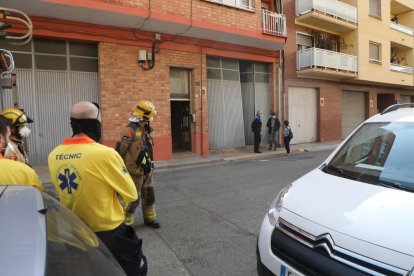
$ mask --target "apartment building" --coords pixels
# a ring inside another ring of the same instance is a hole
[[[250,124],[257,109],[264,110],[266,118],[271,110],[278,110],[281,96],[280,65],[280,53],[286,41],[286,26],[282,1],[276,0],[62,0],[2,0],[0,6],[17,9],[27,14],[33,21],[33,40],[29,44],[18,46],[0,40],[0,47],[11,50],[15,59],[20,107],[34,118],[33,134],[29,140],[31,164],[44,165],[49,151],[64,138],[71,135],[68,118],[71,105],[80,100],[98,101],[102,108],[103,143],[113,146],[118,139],[120,130],[126,123],[137,101],[145,99],[155,103],[158,113],[153,123],[156,160],[169,160],[175,153],[189,152],[199,155],[208,155],[209,150],[240,147],[253,143]],[[11,106],[11,94],[6,92],[2,100],[5,107]],[[24,26],[13,25],[13,32],[23,32]]]
[[[397,102],[414,102],[413,76],[414,56],[414,39],[413,35],[414,21],[414,2],[410,0],[340,0],[285,0],[285,8],[289,37],[286,44],[284,53],[285,67],[284,73],[286,98],[285,113],[295,134],[292,143],[339,140],[345,137],[357,126],[368,117],[380,112],[388,106]]]

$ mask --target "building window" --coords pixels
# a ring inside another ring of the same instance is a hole
[[[370,62],[379,63],[381,63],[381,44],[373,42],[370,41],[369,46],[369,58]]]
[[[369,15],[372,16],[376,17],[381,18],[381,0],[369,0]]]
[[[189,81],[190,77],[189,75],[189,71],[185,69],[181,69],[171,68],[170,71],[170,94],[172,99],[189,99],[190,93]]]
[[[216,3],[224,5],[233,7],[250,11],[255,11],[255,10],[253,6],[253,0],[206,0],[204,1]]]
[[[297,51],[299,51],[307,49],[313,47],[313,37],[310,35],[305,34],[301,33],[297,33]]]

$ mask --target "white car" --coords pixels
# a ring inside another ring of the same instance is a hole
[[[285,187],[273,201],[268,212],[263,219],[257,245],[257,260],[259,275],[348,275],[414,275],[414,108],[414,104],[398,104],[390,107],[383,112],[370,118],[359,127],[334,151],[322,165]]]

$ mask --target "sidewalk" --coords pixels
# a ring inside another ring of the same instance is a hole
[[[261,148],[262,153],[253,153],[253,146],[247,146],[245,147],[236,149],[215,151],[211,151],[208,156],[197,156],[191,153],[187,154],[178,154],[171,160],[167,160],[155,161],[155,170],[157,171],[183,167],[199,166],[219,163],[261,158],[282,155],[286,155],[286,152],[284,148],[280,148],[276,151],[267,150],[267,146]],[[296,144],[291,146],[291,153],[293,154],[307,151],[310,152],[328,150],[333,150],[342,141],[333,141],[335,142]],[[46,186],[51,183],[49,173],[47,166],[34,167],[45,187]]]

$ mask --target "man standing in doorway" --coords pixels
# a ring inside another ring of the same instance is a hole
[[[260,144],[261,140],[261,134],[262,124],[261,117],[263,114],[264,113],[260,110],[257,111],[257,112],[254,120],[251,127],[254,134],[254,152],[257,153],[261,153],[261,151],[259,149]]]

